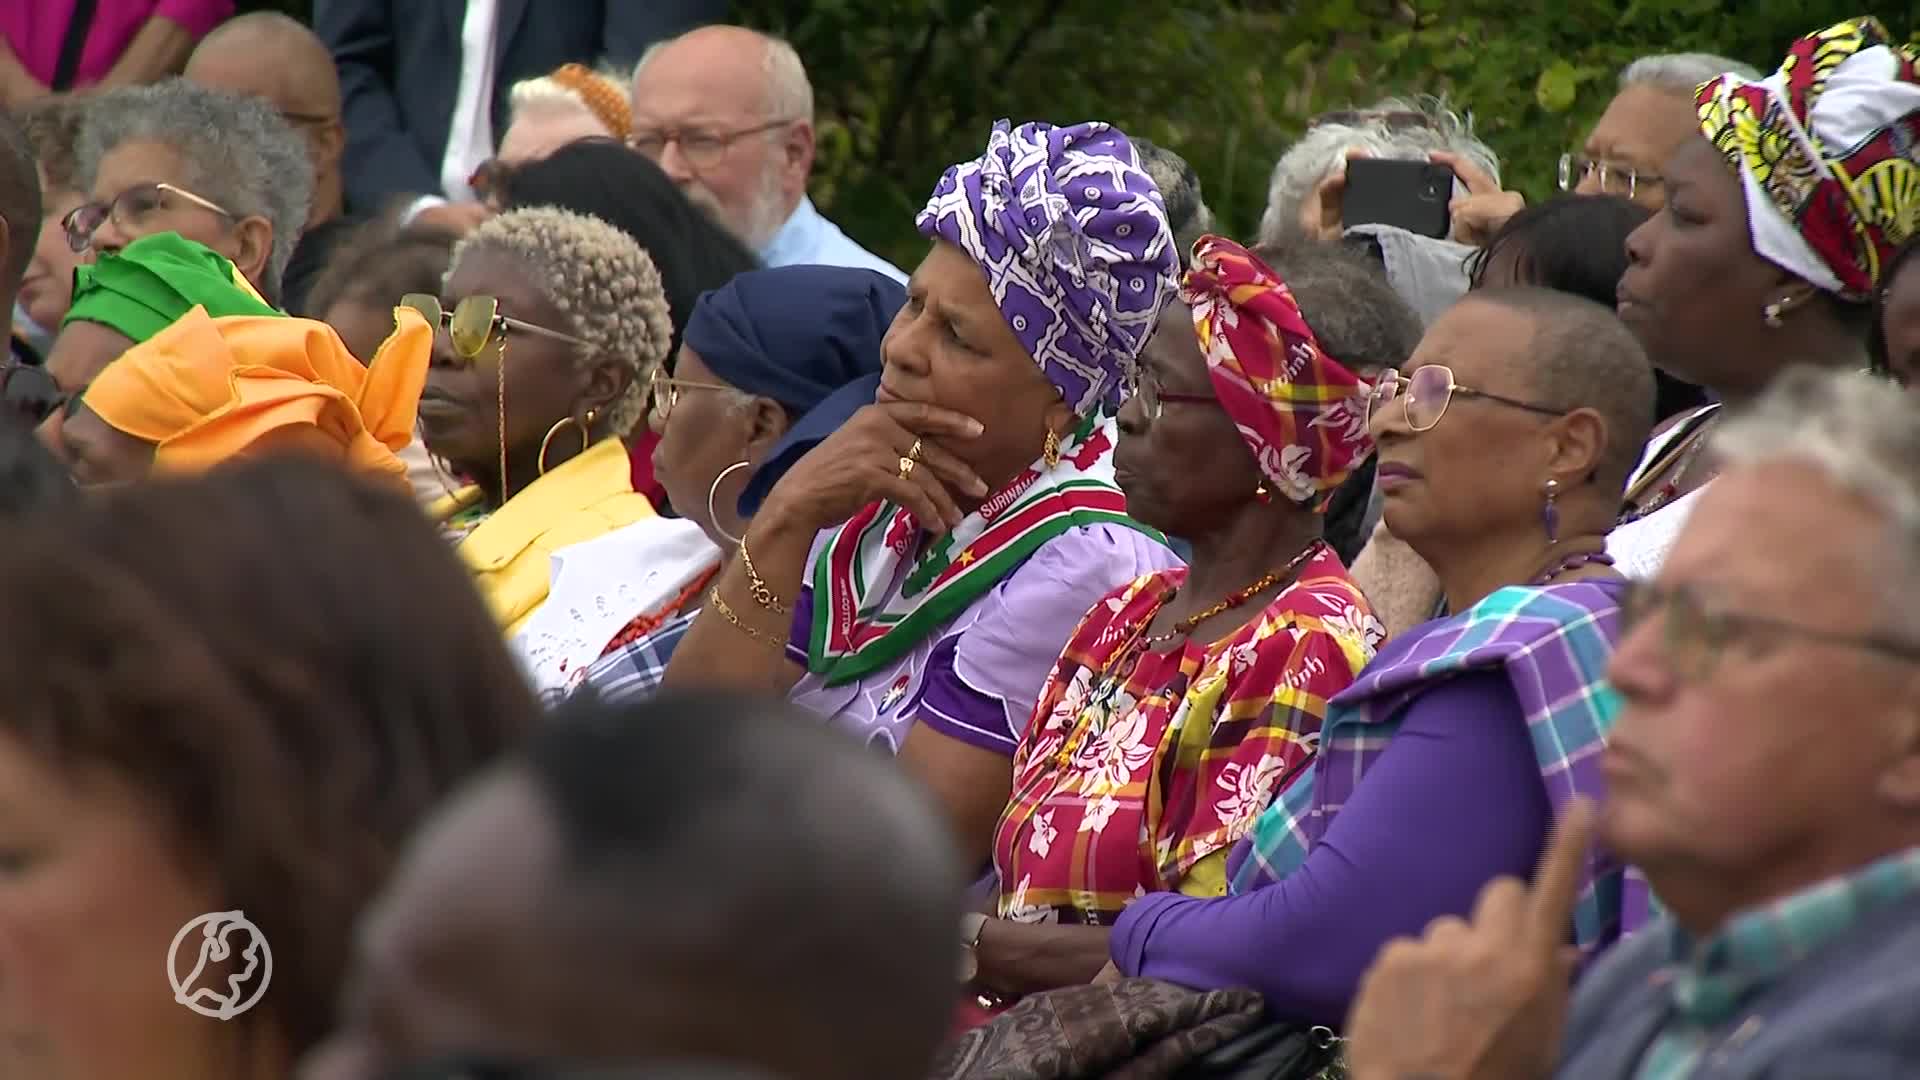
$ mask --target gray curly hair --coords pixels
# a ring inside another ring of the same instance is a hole
[[[76,152],[82,189],[91,189],[103,159],[124,142],[151,141],[172,148],[183,162],[182,185],[242,218],[258,216],[270,222],[273,232],[272,251],[261,281],[254,283],[270,298],[278,298],[281,280],[307,219],[312,199],[313,169],[302,137],[265,101],[209,89],[176,77],[148,85],[115,89],[88,101]]]
[[[503,253],[524,264],[543,285],[543,293],[572,323],[572,333],[594,346],[578,352],[576,362],[583,370],[610,356],[627,370],[631,378],[622,396],[607,407],[612,431],[624,437],[644,415],[652,372],[665,360],[673,332],[660,274],[649,254],[626,232],[596,217],[552,207],[531,207],[488,218],[454,248],[448,279],[469,251],[484,249]]]
[[[1471,117],[1451,110],[1442,98],[1428,96],[1416,99],[1388,98],[1354,112],[1353,119],[1315,124],[1280,157],[1271,176],[1267,208],[1260,223],[1260,242],[1267,244],[1284,244],[1296,233],[1300,206],[1322,181],[1345,167],[1347,150],[1365,150],[1378,159],[1425,160],[1432,151],[1450,151],[1483,168],[1497,184],[1501,172],[1498,157],[1488,145],[1473,134]],[[1425,117],[1423,123],[1398,122],[1410,115]],[[1456,182],[1456,195],[1465,188]]]

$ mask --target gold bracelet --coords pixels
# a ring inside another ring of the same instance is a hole
[[[784,641],[777,640],[742,621],[720,595],[719,589],[716,585],[710,589],[708,598],[710,603],[730,624],[753,640],[776,650],[784,654],[786,646]]]
[[[753,564],[744,536],[739,545],[739,550],[748,581],[749,594],[760,606],[780,616],[785,616],[790,613],[788,608],[773,592],[757,572]]]

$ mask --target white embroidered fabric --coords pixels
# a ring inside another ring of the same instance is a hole
[[[549,596],[510,643],[536,692],[570,691],[611,641],[632,619],[663,606],[721,560],[721,552],[698,526],[684,520],[654,517],[553,553]]]

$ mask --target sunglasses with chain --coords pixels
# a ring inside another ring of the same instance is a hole
[[[592,351],[597,347],[580,338],[500,314],[498,298],[476,294],[460,300],[451,311],[444,310],[438,298],[428,294],[413,293],[402,296],[400,303],[419,312],[433,326],[447,328],[456,356],[470,362],[477,359],[496,335],[504,338],[509,331],[525,332]]]

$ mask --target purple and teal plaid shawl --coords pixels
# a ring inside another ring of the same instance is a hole
[[[1430,622],[1388,643],[1354,683],[1331,701],[1310,782],[1293,783],[1262,815],[1232,861],[1232,892],[1244,893],[1284,877],[1300,865],[1399,728],[1400,714],[1409,701],[1446,678],[1477,669],[1504,669],[1525,716],[1549,800],[1557,814],[1576,794],[1598,799],[1603,789],[1597,761],[1620,701],[1603,677],[1620,634],[1620,599],[1626,582],[1593,580],[1553,586],[1502,588],[1458,616]],[[1611,944],[1621,933],[1625,868],[1601,852],[1590,853],[1575,919],[1575,938],[1585,955]]]

